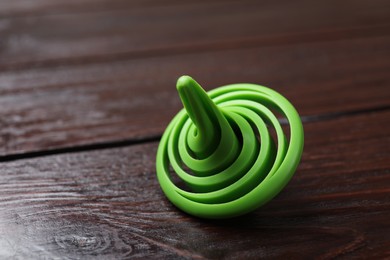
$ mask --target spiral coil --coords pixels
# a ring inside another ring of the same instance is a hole
[[[299,115],[289,101],[276,92],[268,88],[253,84],[236,84],[220,87],[207,93],[190,76],[183,76],[178,80],[177,88],[184,107],[173,119],[165,131],[158,147],[156,163],[157,176],[163,191],[170,201],[179,208],[192,215],[205,218],[226,218],[238,216],[250,212],[267,202],[280,192],[293,175],[299,163],[303,148],[303,128]],[[286,137],[278,120],[271,109],[279,112],[285,116],[289,124],[290,136]],[[178,177],[184,183],[187,188],[183,188],[173,180]],[[276,134],[276,141],[272,137],[268,128],[273,128]]]

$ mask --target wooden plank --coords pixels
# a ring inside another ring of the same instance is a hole
[[[0,257],[33,258],[123,258],[127,257],[148,258],[255,258],[266,257],[333,258],[337,256],[377,258],[388,256],[390,226],[388,220],[390,216],[389,184],[390,178],[390,140],[389,136],[390,124],[384,124],[390,116],[390,111],[383,111],[322,122],[305,123],[306,138],[302,162],[291,182],[281,194],[266,206],[247,216],[227,221],[206,221],[188,216],[173,207],[163,195],[156,180],[154,163],[157,143],[144,144],[121,148],[58,155],[3,163],[0,172]]]
[[[81,13],[100,12],[116,10],[123,10],[137,8],[147,8],[165,5],[178,4],[193,4],[190,2],[185,2],[177,0],[166,0],[163,2],[156,0],[134,0],[130,1],[126,0],[34,0],[33,2],[28,0],[21,0],[17,1],[0,1],[0,17],[34,16],[51,15],[73,13]],[[230,1],[220,0],[208,0],[208,2],[214,2],[218,1],[226,3]],[[205,2],[205,0],[200,0],[199,2]]]
[[[0,28],[1,49],[0,62],[0,71],[61,64],[88,63],[104,60],[127,59],[137,56],[163,55],[169,53],[193,51],[194,47],[201,50],[252,45],[257,46],[266,44],[311,41],[321,39],[334,39],[388,34],[390,23],[390,2],[385,0],[367,1],[327,1],[315,2],[307,0],[298,3],[289,1],[277,2],[242,1],[188,4],[162,5],[153,5],[142,8],[131,8],[136,3],[130,2],[119,10],[102,12],[58,14],[51,15],[7,17],[3,18]],[[45,10],[45,4],[56,6],[55,2],[38,1],[42,3],[39,10]],[[72,6],[75,2],[63,3],[58,6]],[[85,8],[93,5],[88,1],[84,5],[76,4]],[[96,6],[107,6],[103,2]],[[115,2],[109,5],[117,6]]]
[[[389,90],[390,80],[390,36],[319,43],[309,43],[192,54],[96,64],[47,68],[1,73],[0,78],[0,155],[11,154],[122,140],[147,138],[161,134],[169,121],[181,107],[175,88],[175,80],[182,74],[192,75],[207,89],[231,83],[250,82],[262,84],[275,89],[287,97],[304,117],[332,113],[340,113],[389,106],[390,94]]]

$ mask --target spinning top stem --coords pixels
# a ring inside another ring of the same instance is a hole
[[[188,76],[182,76],[178,79],[177,88],[180,98],[187,113],[194,125],[192,128],[190,133],[187,137],[188,146],[198,159],[202,159],[208,157],[216,148],[220,142],[225,142],[225,148],[233,149],[238,146],[238,141],[232,128],[221,110],[214,103],[203,89],[195,80]],[[224,139],[220,140],[221,136],[221,132],[224,132]]]

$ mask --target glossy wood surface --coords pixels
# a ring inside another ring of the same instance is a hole
[[[390,3],[386,1],[233,1],[221,0],[185,2],[181,1],[70,0],[0,1],[0,259],[251,259],[268,258],[291,259],[314,259],[352,258],[384,259],[390,256]],[[208,90],[226,84],[241,82],[251,82],[271,87],[283,94],[294,104],[302,117],[305,131],[305,146],[302,161],[294,177],[284,190],[267,205],[248,215],[231,220],[207,221],[188,216],[172,206],[162,193],[156,180],[155,157],[159,139],[169,121],[182,106],[175,90],[175,81],[182,74],[192,75]]]

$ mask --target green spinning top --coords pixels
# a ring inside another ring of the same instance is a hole
[[[256,84],[236,84],[223,86],[206,93],[197,82],[188,76],[181,76],[177,83],[177,88],[184,107],[173,119],[164,132],[158,148],[156,163],[157,177],[164,193],[173,204],[187,213],[198,217],[215,219],[235,217],[252,211],[269,201],[280,192],[292,177],[299,163],[302,154],[304,138],[303,127],[298,113],[288,100],[273,90]],[[289,123],[290,135],[286,137],[278,120],[271,109],[284,115]],[[275,141],[269,133],[270,127],[276,134]]]

